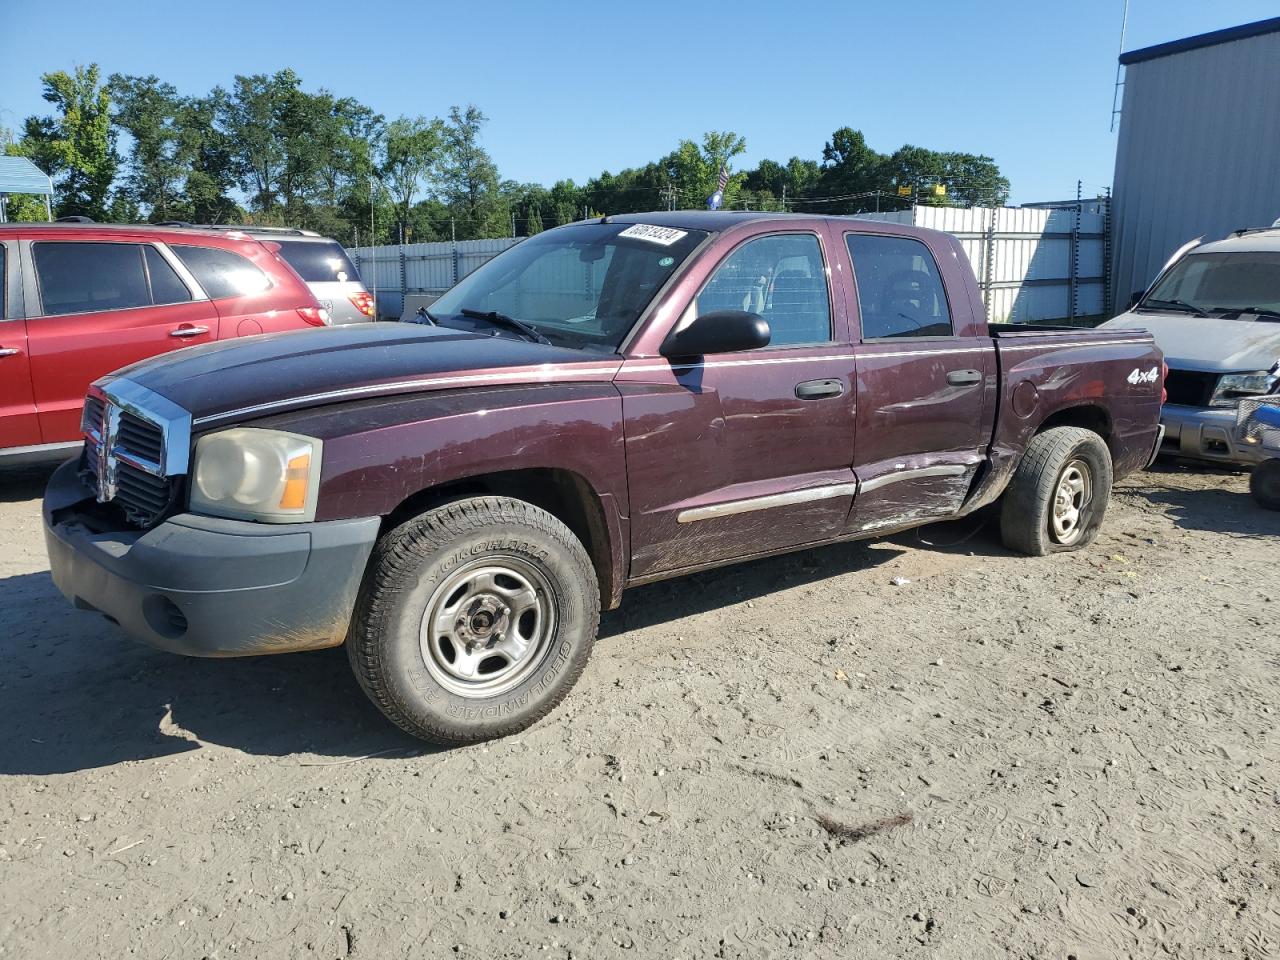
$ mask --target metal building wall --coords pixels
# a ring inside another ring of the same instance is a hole
[[[1112,292],[1117,311],[1128,302],[1131,292],[1145,287],[1177,246],[1200,235],[1213,240],[1242,227],[1270,225],[1280,214],[1280,33],[1268,33],[1127,64],[1114,178]]]

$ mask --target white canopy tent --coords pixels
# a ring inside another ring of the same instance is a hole
[[[0,156],[0,223],[7,222],[7,203],[9,195],[18,194],[31,194],[44,196],[47,219],[52,220],[51,200],[53,193],[52,180],[31,161],[24,157]]]

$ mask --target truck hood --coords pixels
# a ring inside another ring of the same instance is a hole
[[[415,324],[373,323],[256,336],[190,347],[123,368],[98,383],[123,377],[164,397],[191,413],[196,425],[247,418],[292,409],[359,398],[440,389],[570,380],[577,382],[612,379],[622,359],[496,336]]]
[[[1101,325],[1105,329],[1146,329],[1152,334],[1171,368],[1219,373],[1261,371],[1270,370],[1280,359],[1280,323],[1264,321],[1196,317],[1188,314],[1167,314],[1127,312]]]

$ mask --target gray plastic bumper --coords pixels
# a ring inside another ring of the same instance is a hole
[[[1203,408],[1167,404],[1162,409],[1161,418],[1165,431],[1161,453],[1171,456],[1244,465],[1251,465],[1265,458],[1265,454],[1257,447],[1245,444],[1236,435],[1235,424],[1236,410],[1226,408]]]
[[[192,656],[244,656],[322,648],[343,642],[359,588],[381,522],[377,517],[279,526],[185,514],[175,516],[148,531],[93,532],[77,510],[92,495],[79,479],[73,460],[58,469],[49,482],[44,501],[45,536],[55,586],[78,607],[101,612],[133,636],[161,649]]]

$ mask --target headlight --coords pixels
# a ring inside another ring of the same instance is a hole
[[[1265,395],[1271,392],[1279,379],[1274,372],[1255,372],[1257,373],[1229,374],[1220,377],[1210,402],[1210,406],[1229,407],[1237,406],[1240,399],[1250,396]]]
[[[196,444],[190,496],[190,508],[197,512],[226,517],[276,523],[304,522],[314,520],[321,463],[322,440],[273,430],[250,428],[235,428],[203,436]]]

